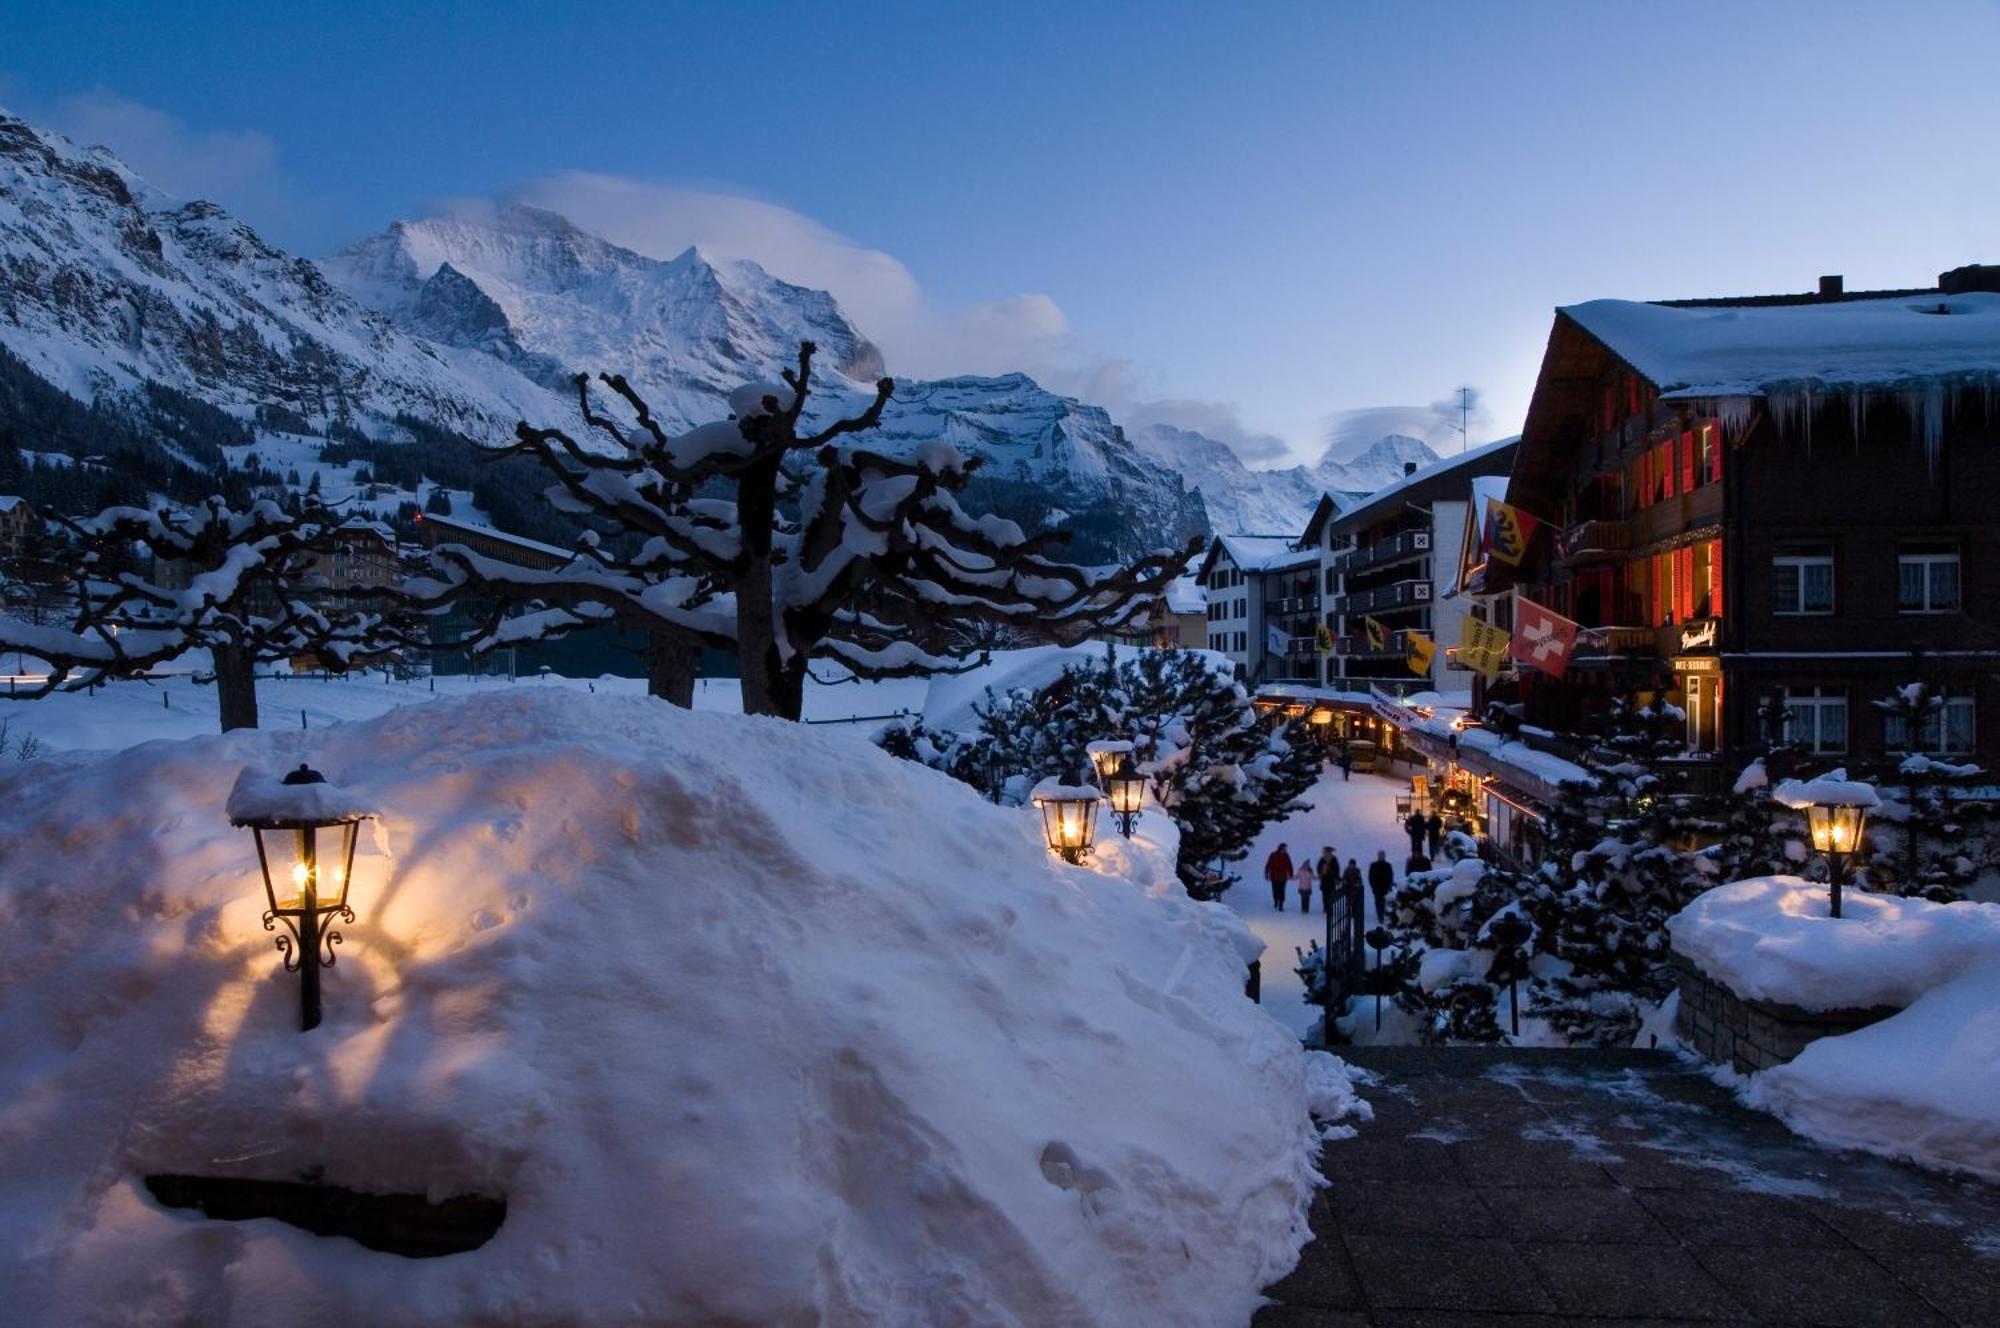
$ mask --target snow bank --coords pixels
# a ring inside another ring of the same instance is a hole
[[[1315,1149],[1304,1057],[1287,1032],[1242,997],[1245,955],[1259,945],[1226,908],[1186,900],[1152,816],[1132,842],[1109,836],[1087,869],[1053,860],[1033,811],[991,807],[961,784],[842,735],[635,699],[518,689],[315,732],[245,732],[35,762],[0,791],[0,1282],[19,1321],[263,1322],[282,1304],[291,1323],[1215,1324],[1244,1321],[1302,1244]],[[296,1032],[296,990],[265,933],[250,834],[228,827],[223,805],[241,767],[286,770],[304,759],[377,811],[353,873],[358,920],[326,981],[326,1024]],[[508,1218],[485,1247],[445,1259],[407,1260],[269,1221],[223,1223],[151,1204],[138,1178],[159,1171],[293,1180],[309,1169],[357,1190],[505,1195]],[[1312,1076],[1312,1102],[1337,1106],[1323,1067]]]
[[[1746,1101],[1770,1111],[1801,1132],[1833,1146],[1858,1148],[1941,1168],[1966,1171],[2000,1183],[2000,953],[1926,992],[1903,1013],[1852,1033],[1815,1042],[1791,1062],[1754,1077],[1743,1091]]]
[[[1986,955],[2000,956],[2000,906],[1965,902],[1949,904],[1850,890],[1843,895],[1844,918],[1831,919],[1828,886],[1792,875],[1749,879],[1708,890],[1685,908],[1669,923],[1673,949],[1740,996],[1820,1010],[1909,1005],[1923,993]]]

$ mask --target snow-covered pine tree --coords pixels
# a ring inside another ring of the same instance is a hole
[[[1881,878],[1886,877],[1898,894],[1945,902],[1959,901],[1987,862],[1991,851],[1984,830],[1988,819],[1981,805],[1960,806],[1951,796],[1952,786],[1963,786],[1984,772],[1976,763],[1946,761],[1925,753],[1943,749],[1946,700],[1943,691],[1924,673],[1921,653],[1915,660],[1921,676],[1871,704],[1883,715],[1890,738],[1908,753],[1900,762],[1894,779],[1886,781],[1884,806],[1871,821],[1869,836],[1878,846],[1872,858]],[[1885,820],[1894,830],[1883,834]]]
[[[892,727],[877,739],[886,749],[951,773],[1000,801],[1019,803],[1039,779],[1075,770],[1094,741],[1130,740],[1138,768],[1148,776],[1153,793],[1180,829],[1179,877],[1195,897],[1212,897],[1228,880],[1219,867],[1242,858],[1263,826],[1305,808],[1300,799],[1318,777],[1321,759],[1301,720],[1279,727],[1257,713],[1242,685],[1198,651],[1140,649],[1120,655],[1108,647],[1104,662],[1072,667],[1043,688],[987,698],[974,733],[946,736],[917,724]]]
[[[47,662],[51,671],[42,683],[9,694],[29,700],[60,690],[76,690],[107,677],[133,676],[196,648],[208,648],[213,659],[222,731],[257,727],[256,664],[310,654],[331,668],[408,642],[408,627],[376,605],[308,591],[305,578],[344,518],[313,499],[295,516],[267,498],[235,509],[220,495],[187,509],[160,500],[149,507],[114,507],[66,525],[72,542],[71,611],[63,625],[38,627],[0,618],[0,651],[20,651]]]
[[[919,676],[965,668],[968,661],[942,653],[968,622],[1031,630],[1043,639],[1068,643],[1120,628],[1148,609],[1183,570],[1195,550],[1163,551],[1125,567],[1082,567],[1049,557],[1059,532],[1028,536],[1010,520],[972,516],[956,500],[980,464],[942,441],[926,444],[905,460],[840,441],[876,428],[894,385],[885,377],[861,413],[822,424],[807,422],[814,344],[805,342],[782,384],[749,384],[730,394],[731,418],[670,437],[623,376],[600,376],[623,412],[617,419],[592,405],[587,377],[576,378],[582,418],[599,445],[587,449],[563,429],[518,426],[516,443],[499,454],[532,456],[556,478],[551,496],[569,510],[596,516],[641,540],[630,555],[595,547],[590,558],[560,573],[531,576],[492,566],[477,570],[479,580],[564,611],[588,602],[594,612],[640,621],[689,648],[702,643],[733,651],[740,663],[745,711],[798,719],[810,660],[829,657],[860,678]]]

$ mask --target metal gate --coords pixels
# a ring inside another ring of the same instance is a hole
[[[1326,935],[1324,946],[1326,957],[1325,1006],[1329,1030],[1332,1019],[1344,1012],[1349,999],[1361,991],[1364,979],[1363,944],[1364,913],[1362,888],[1357,884],[1336,890],[1325,913]]]

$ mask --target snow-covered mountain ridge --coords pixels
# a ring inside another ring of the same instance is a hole
[[[1410,463],[1421,469],[1440,459],[1423,439],[1400,434],[1384,435],[1351,461],[1339,461],[1331,447],[1315,465],[1263,470],[1248,469],[1230,447],[1203,434],[1156,423],[1135,433],[1133,443],[1146,456],[1181,473],[1189,487],[1202,492],[1213,529],[1220,533],[1293,534],[1300,532],[1323,492],[1355,500],[1401,479]]]

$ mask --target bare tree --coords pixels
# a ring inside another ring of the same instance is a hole
[[[648,632],[686,649],[709,645],[733,651],[741,664],[744,710],[798,719],[810,659],[827,657],[864,678],[920,676],[967,667],[967,660],[945,654],[950,636],[975,623],[1071,642],[1126,625],[1156,603],[1196,550],[1164,550],[1124,567],[1084,567],[1050,557],[1060,532],[1028,536],[1013,521],[965,513],[956,499],[980,464],[943,442],[928,443],[906,460],[837,441],[875,428],[894,388],[886,377],[863,412],[815,428],[805,424],[815,346],[807,341],[781,384],[751,384],[731,394],[733,418],[670,437],[622,375],[599,376],[629,418],[616,419],[593,406],[586,376],[576,378],[582,418],[599,450],[558,429],[518,425],[516,442],[501,454],[532,456],[556,478],[549,494],[559,507],[601,518],[629,536],[625,553],[586,536],[572,565],[555,572],[525,572],[456,549],[439,551],[461,579],[542,607],[549,630],[564,630],[593,615],[644,624]]]

